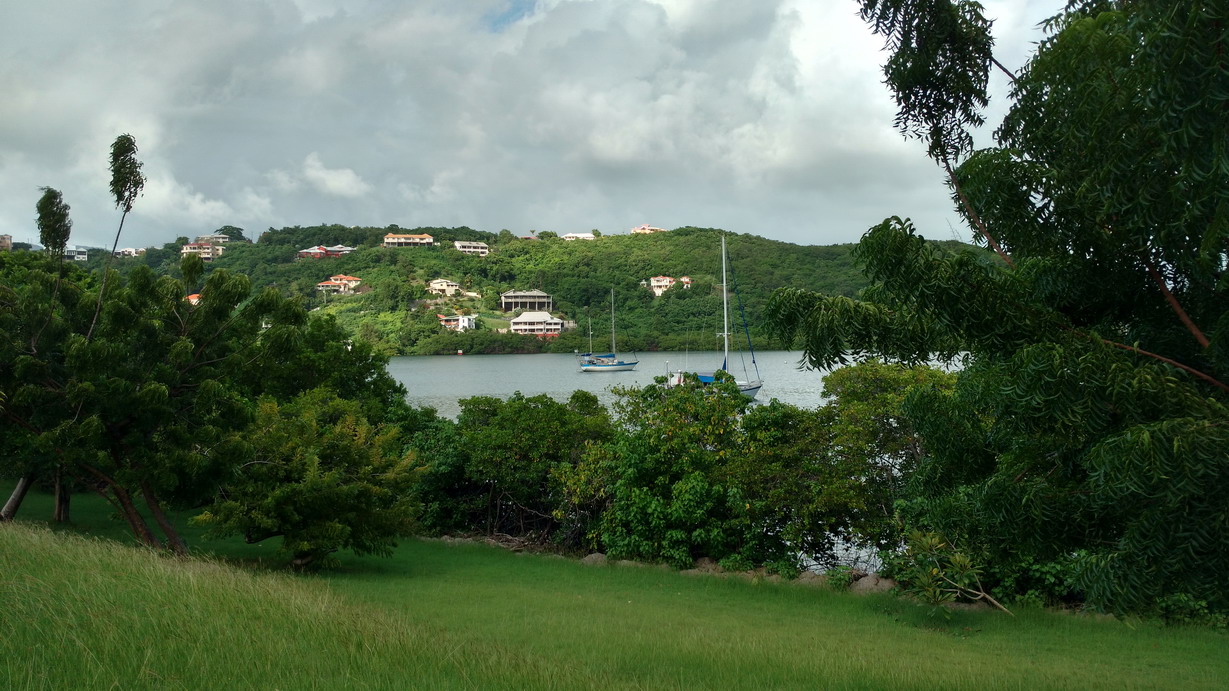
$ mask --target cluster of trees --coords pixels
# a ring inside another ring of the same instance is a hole
[[[852,353],[868,353],[905,363],[956,357],[964,364],[952,391],[920,391],[905,401],[904,414],[919,432],[927,451],[913,475],[911,497],[899,506],[901,519],[975,561],[1001,581],[1024,589],[1067,573],[1071,587],[1097,606],[1118,611],[1229,610],[1223,575],[1229,570],[1229,361],[1229,135],[1224,115],[1229,95],[1229,16],[1220,4],[1192,1],[1075,2],[1048,23],[1050,33],[1020,73],[1010,73],[1012,106],[991,148],[973,151],[970,127],[980,125],[989,70],[995,69],[988,23],[976,2],[863,1],[863,14],[889,41],[887,80],[898,96],[900,128],[923,141],[950,178],[954,202],[998,259],[941,250],[925,243],[909,221],[893,217],[868,232],[854,252],[872,284],[857,301],[795,289],[778,292],[770,311],[788,339],[797,335],[814,367],[833,366]]]
[[[407,490],[415,469],[405,440],[419,415],[405,403],[405,391],[385,371],[385,361],[326,317],[309,316],[301,304],[270,289],[253,291],[249,278],[220,269],[202,282],[203,263],[195,255],[182,260],[179,280],[139,265],[125,275],[106,266],[94,274],[64,263],[63,252],[71,231],[70,209],[58,190],[46,189],[36,208],[44,253],[19,252],[0,254],[0,414],[6,433],[0,436],[0,476],[18,480],[0,518],[12,519],[30,487],[40,482],[56,488],[58,520],[67,520],[73,491],[92,491],[109,501],[140,542],[184,553],[187,547],[169,511],[192,508],[217,534],[239,533],[252,542],[280,535],[285,550],[300,564],[309,564],[341,548],[383,553],[414,524],[413,497]],[[113,193],[125,217],[143,185],[134,139],[124,134],[112,149]],[[185,300],[187,293],[200,293],[198,304]]]
[[[589,393],[577,392],[564,404],[544,396],[499,398],[479,397],[463,400],[457,422],[440,420],[413,442],[423,458],[429,458],[419,490],[425,530],[509,535],[579,550],[600,549],[615,557],[688,566],[706,556],[733,568],[765,567],[788,575],[811,563],[834,565],[850,549],[879,550],[900,544],[894,506],[920,453],[914,434],[898,415],[904,392],[918,386],[949,390],[952,376],[930,368],[865,363],[831,375],[825,388],[830,402],[819,410],[806,410],[775,402],[753,407],[728,378],[712,386],[665,387],[659,384],[622,390],[612,415]]]

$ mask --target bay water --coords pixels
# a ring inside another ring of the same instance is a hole
[[[620,355],[625,359],[639,359],[639,366],[632,372],[581,373],[574,354],[480,355],[407,356],[390,358],[388,373],[407,387],[409,401],[415,406],[431,406],[442,416],[455,419],[460,411],[458,400],[474,396],[491,396],[505,399],[517,391],[526,396],[545,394],[559,401],[566,401],[575,389],[594,393],[604,405],[610,406],[616,398],[610,390],[611,386],[643,386],[672,370],[712,370],[721,364],[720,352],[651,352]],[[822,372],[800,369],[801,351],[767,351],[755,353],[755,361],[764,384],[756,400],[766,402],[774,398],[799,407],[813,408],[821,404]],[[751,377],[756,376],[748,353],[731,353],[728,369],[737,379],[744,379],[744,365]]]

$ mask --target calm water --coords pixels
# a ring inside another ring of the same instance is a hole
[[[583,373],[578,370],[575,356],[570,354],[414,356],[391,358],[388,372],[407,387],[411,404],[433,407],[443,416],[455,419],[459,412],[458,400],[472,396],[487,395],[505,398],[517,391],[527,396],[546,394],[562,402],[578,389],[593,392],[606,406],[615,401],[609,386],[644,385],[671,369],[711,369],[720,364],[720,353],[655,353],[638,353],[639,366],[632,372]],[[756,400],[767,401],[773,398],[801,407],[816,407],[821,401],[822,376],[820,372],[798,370],[800,353],[795,351],[756,352],[756,359],[764,385]],[[739,379],[743,378],[739,355],[731,354],[730,371]],[[747,369],[751,370],[750,358],[745,356]]]

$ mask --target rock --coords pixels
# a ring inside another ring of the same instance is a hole
[[[696,571],[708,573],[720,573],[725,570],[713,559],[708,557],[703,557],[695,561],[694,568]]]
[[[605,554],[599,553],[593,553],[581,559],[581,563],[587,565],[596,566],[607,565],[607,558]]]
[[[848,591],[859,594],[866,594],[887,592],[895,588],[897,584],[894,580],[887,578],[883,578],[875,574],[869,574],[851,583]]]
[[[800,585],[804,585],[814,587],[826,587],[828,579],[826,574],[823,574],[812,571],[804,571],[796,578],[794,582]]]

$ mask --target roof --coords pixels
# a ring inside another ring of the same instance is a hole
[[[361,279],[357,277],[345,275],[335,275],[330,277],[331,280],[338,281],[361,281]]]
[[[550,298],[549,294],[543,291],[534,289],[536,290],[525,290],[521,291],[513,290],[502,293],[500,297],[543,297]]]
[[[514,323],[519,322],[542,322],[553,321],[562,322],[562,320],[552,316],[548,312],[536,311],[525,312],[510,321]]]
[[[429,239],[433,239],[433,236],[426,234],[399,234],[389,233],[384,236],[386,238],[416,238],[420,239],[424,238]]]

